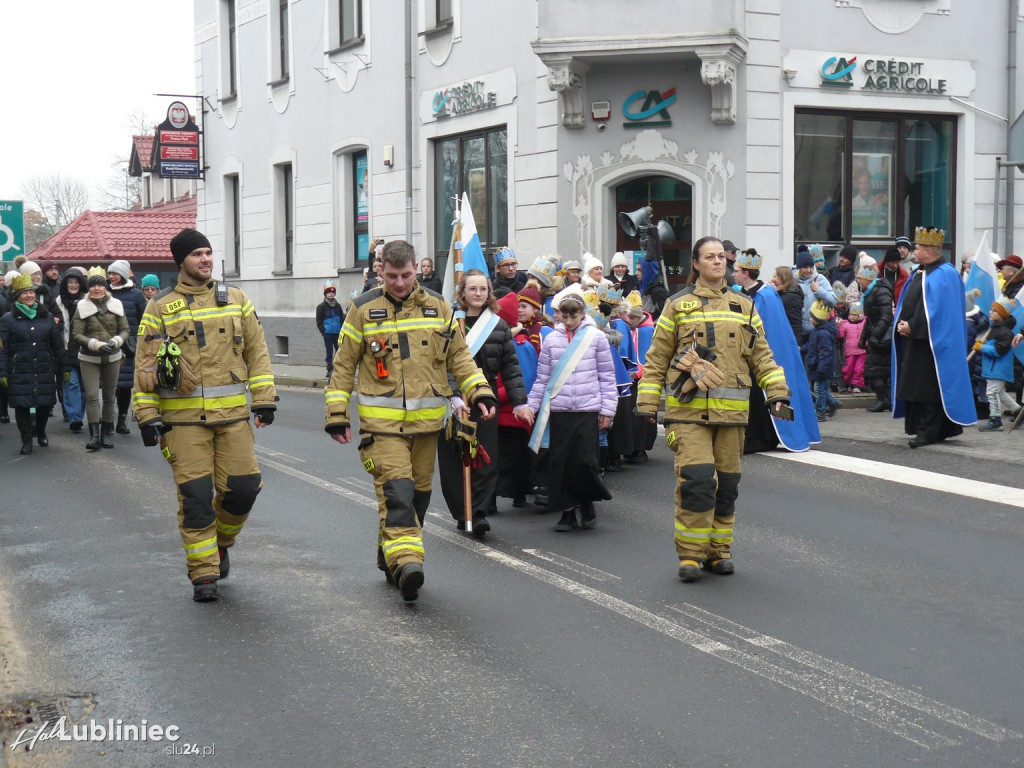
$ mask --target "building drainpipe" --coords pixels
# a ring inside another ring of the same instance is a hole
[[[412,24],[413,0],[406,0],[404,26],[405,60],[405,162],[406,222],[405,238],[407,242],[412,243],[413,187],[413,97],[412,44]]]
[[[1016,85],[1017,12],[1018,8],[1018,0],[1009,0],[1008,37],[1007,94],[1007,123],[1006,146],[1007,155],[1009,160],[1017,160],[1021,158],[1011,157],[1010,136],[1012,127],[1016,119],[1016,107],[1015,103]],[[1015,177],[1016,169],[1012,166],[1007,166],[1006,204],[1006,228],[1004,257],[1014,252],[1015,202]]]

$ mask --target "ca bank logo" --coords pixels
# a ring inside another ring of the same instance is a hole
[[[667,108],[676,102],[676,89],[672,88],[664,92],[639,90],[630,95],[623,104],[623,113],[629,122],[624,123],[624,127],[633,128],[671,125],[671,119]],[[639,111],[633,111],[633,106],[642,99]],[[649,120],[656,115],[662,119],[656,120]]]
[[[857,58],[846,59],[845,57],[837,57],[833,56],[824,62],[821,68],[822,85],[827,86],[848,88],[853,86],[852,74],[856,67]]]

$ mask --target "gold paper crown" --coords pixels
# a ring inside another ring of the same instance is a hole
[[[945,231],[934,227],[917,227],[915,231],[915,244],[937,247],[941,248],[945,241]]]
[[[643,300],[638,290],[634,290],[625,297],[624,302],[632,306],[642,306]]]
[[[583,291],[583,297],[585,304],[588,308],[596,309],[600,301],[597,291],[591,290]]]
[[[34,290],[35,288],[30,274],[20,275],[20,274],[13,278],[10,287],[10,293],[12,297],[17,297],[18,294],[23,291]]]
[[[106,272],[101,266],[95,266],[88,269],[87,278],[98,277],[106,279]]]

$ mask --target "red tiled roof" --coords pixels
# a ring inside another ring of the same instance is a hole
[[[133,145],[129,161],[129,173],[133,176],[141,176],[143,171],[150,171],[152,168],[153,150],[155,142],[155,136],[151,135],[133,135]]]
[[[87,211],[70,224],[31,252],[29,258],[35,261],[53,260],[63,264],[88,264],[125,258],[130,262],[159,263],[176,270],[169,248],[170,239],[183,228],[196,226],[196,201],[191,197],[191,206],[186,210],[158,210],[97,212]]]

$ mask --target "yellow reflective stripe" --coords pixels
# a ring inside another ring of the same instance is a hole
[[[187,559],[199,559],[204,557],[217,550],[217,537],[214,536],[205,540],[191,544],[184,544]]]
[[[445,407],[419,409],[415,410],[407,410],[400,408],[392,408],[376,406],[370,406],[359,404],[358,411],[360,418],[377,418],[403,422],[420,421],[443,418],[445,414]]]
[[[356,343],[361,343],[363,337],[362,333],[346,322],[341,329],[341,335],[345,335],[351,337]]]
[[[245,305],[244,305],[242,309],[242,313],[244,317],[248,317],[250,315],[254,312],[254,308],[251,301],[247,301]]]
[[[676,325],[667,315],[662,315],[658,320],[656,325],[671,333],[674,333]]]
[[[785,372],[780,368],[778,368],[767,374],[759,381],[759,385],[763,388],[768,388],[770,384],[780,382],[785,383]]]
[[[749,410],[749,402],[746,400],[738,400],[718,398],[708,398],[696,397],[686,403],[680,401],[674,397],[670,396],[666,400],[667,406],[688,409],[702,410],[706,409],[736,411],[744,411]]]
[[[742,313],[738,313],[726,311],[706,311],[701,313],[695,312],[686,314],[682,313],[676,313],[675,320],[677,324],[688,319],[694,322],[734,322],[746,325],[749,315]]]
[[[217,532],[232,535],[239,533],[242,529],[245,523],[241,524],[233,525],[225,523],[218,519],[216,524]]]
[[[424,551],[422,538],[407,536],[397,538],[384,544],[382,548],[386,558],[387,557],[401,551],[408,551],[423,554]]]
[[[348,403],[350,399],[350,393],[348,392],[337,390],[326,390],[326,401],[329,405],[333,402]]]
[[[662,385],[651,383],[643,383],[642,378],[638,388],[638,393],[651,393],[660,395],[662,391]]]
[[[460,389],[464,392],[468,392],[470,388],[482,385],[486,385],[486,378],[482,373],[478,372],[473,374],[460,384]]]
[[[153,329],[159,331],[161,330],[161,324],[157,318],[145,312],[140,320],[139,330],[140,336],[142,331],[142,327],[145,326]]]
[[[711,540],[712,528],[688,528],[677,522],[675,524],[675,538],[678,540],[697,543],[703,543]]]
[[[199,309],[193,310],[185,309],[170,315],[164,315],[163,319],[165,324],[170,324],[176,322],[181,319],[191,319],[194,321],[203,321],[223,317],[241,317],[241,309],[236,306],[226,306],[207,309]]]
[[[254,390],[260,388],[274,385],[274,377],[271,373],[267,375],[262,375],[250,377],[248,380],[250,390]]]
[[[714,543],[721,544],[731,543],[733,540],[733,528],[720,528],[718,529],[713,529],[709,539]]]
[[[133,395],[132,402],[138,404],[147,403],[155,405],[159,405],[159,399],[156,394],[150,393],[137,392]]]
[[[447,328],[447,324],[443,319],[435,318],[418,318],[414,319],[405,319],[394,322],[396,331],[406,331],[438,328],[442,329]]]
[[[160,403],[160,409],[170,411],[193,409],[197,408],[206,410],[223,409],[243,406],[247,404],[246,394],[232,396],[207,398],[203,397],[161,398]]]

